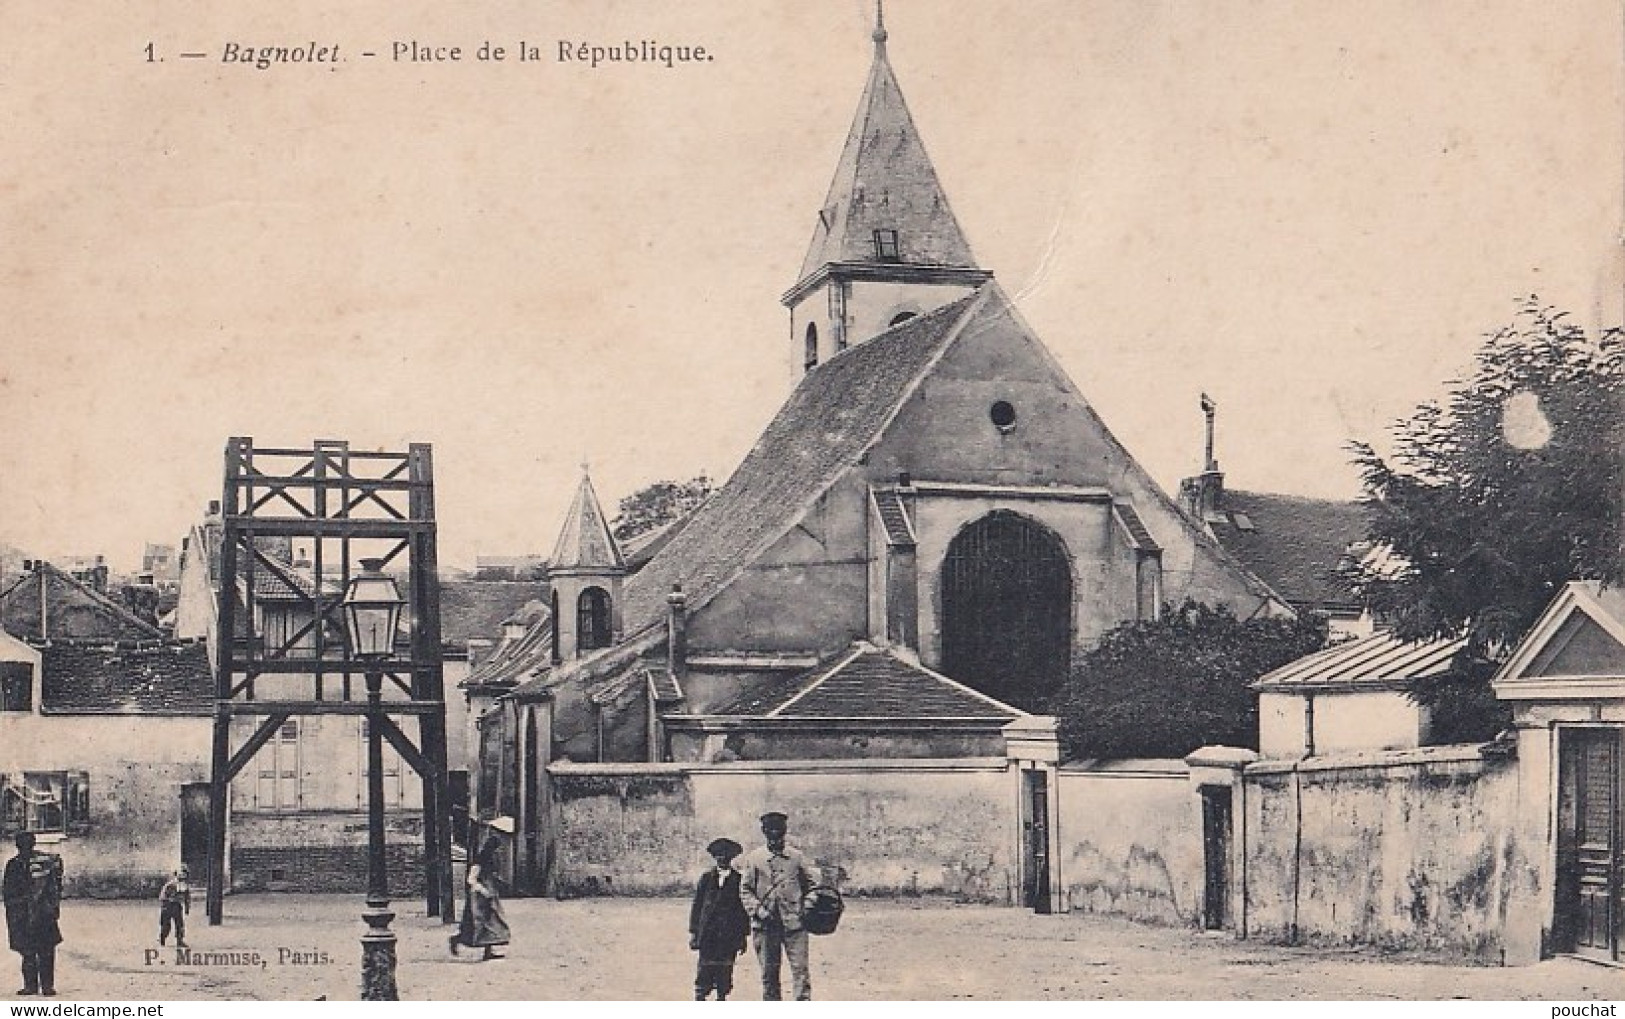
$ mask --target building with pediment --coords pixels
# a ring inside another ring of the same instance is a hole
[[[1494,681],[1495,695],[1513,706],[1519,776],[1515,837],[1533,861],[1520,909],[1508,910],[1507,940],[1524,960],[1555,952],[1620,963],[1625,929],[1625,692],[1625,591],[1591,581],[1566,584],[1519,644]]]

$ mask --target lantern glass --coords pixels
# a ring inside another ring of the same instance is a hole
[[[358,658],[387,657],[392,654],[403,601],[394,579],[382,573],[380,561],[368,559],[362,562],[363,572],[352,579],[343,602],[343,612],[347,639],[352,656]]]

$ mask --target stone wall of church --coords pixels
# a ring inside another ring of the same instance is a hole
[[[696,876],[711,864],[704,848],[713,839],[726,836],[750,848],[760,844],[758,816],[775,809],[790,814],[790,841],[811,856],[820,872],[849,895],[947,895],[963,901],[1009,903],[1015,899],[1017,832],[1015,778],[1004,758],[962,761],[737,763],[710,765],[552,765],[556,837],[553,892],[565,895],[609,894],[674,895],[689,893]]]
[[[976,313],[867,456],[863,471],[876,484],[890,484],[904,471],[914,480],[990,486],[1100,489],[1113,500],[1130,502],[1163,551],[1164,598],[1176,602],[1188,596],[1207,603],[1232,605],[1242,617],[1253,614],[1264,598],[1250,588],[1240,566],[1194,528],[1110,432],[1041,343],[993,296]],[[1133,617],[1132,558],[1119,544],[1110,564],[1101,558],[1105,532],[1081,521],[1060,533],[1077,559],[1091,555],[1076,571],[1099,594],[1096,606],[1079,606],[1078,642],[1086,644],[1117,622]],[[993,421],[993,406],[1006,402],[1015,417],[1002,428]],[[922,550],[922,581],[931,574]]]
[[[934,667],[942,661],[943,567],[951,543],[965,527],[998,510],[1014,512],[1046,527],[1064,542],[1071,566],[1073,611],[1072,628],[1074,646],[1088,646],[1120,621],[1133,618],[1136,611],[1133,552],[1116,539],[1109,504],[1012,495],[938,496],[924,493],[916,499],[919,637],[921,660]]]
[[[808,511],[802,521],[689,620],[689,647],[695,651],[749,649],[754,652],[828,652],[845,646],[867,635],[867,498],[867,485],[856,475],[842,479]]]

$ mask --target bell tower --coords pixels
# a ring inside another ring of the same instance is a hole
[[[799,281],[780,299],[789,311],[793,373],[795,378],[850,346],[860,343],[900,322],[958,299],[992,277],[992,272],[978,268],[914,124],[889,61],[883,8],[877,0],[873,59],[866,85],[825,201],[819,211]]]
[[[582,476],[548,565],[554,635],[554,661],[568,661],[614,643],[622,636],[622,582],[626,572],[624,557],[606,521],[585,465]]]

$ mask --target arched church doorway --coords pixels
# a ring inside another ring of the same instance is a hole
[[[1009,704],[1032,711],[1043,710],[1050,695],[1060,687],[1070,667],[1072,608],[1071,566],[1062,540],[1042,524],[1010,511],[996,511],[965,527],[950,544],[942,571],[942,668],[948,675]]]

